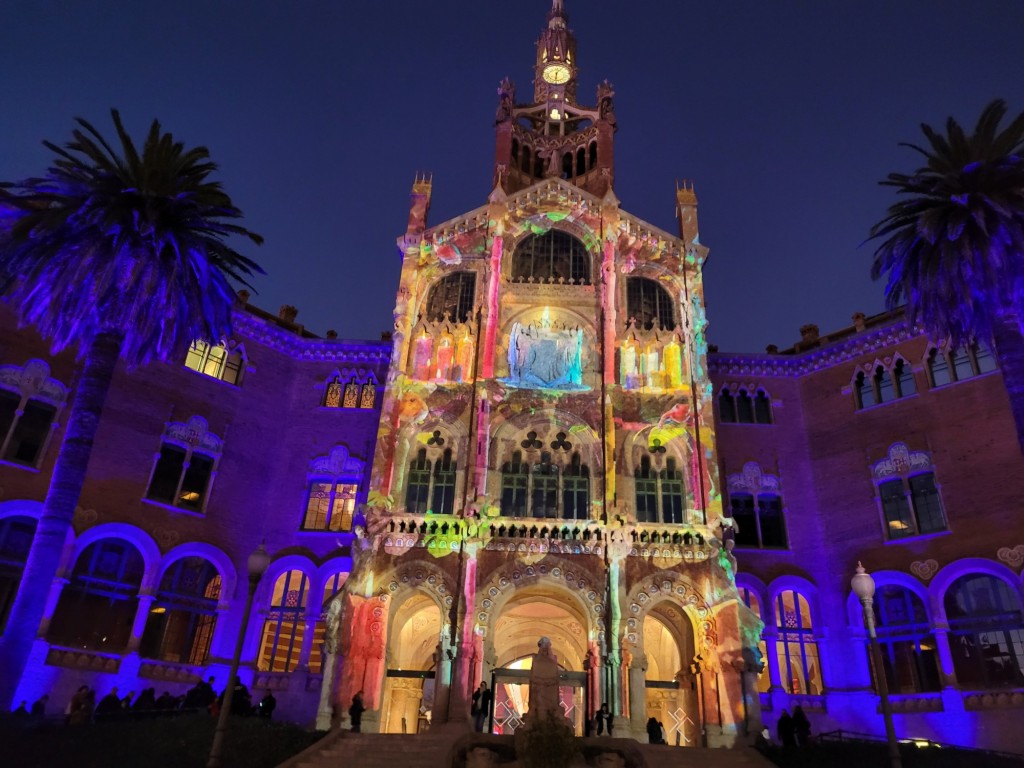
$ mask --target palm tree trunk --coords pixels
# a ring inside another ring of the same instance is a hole
[[[123,337],[119,334],[105,332],[96,336],[86,354],[84,367],[71,408],[64,437],[55,465],[42,512],[22,576],[17,596],[11,608],[5,630],[0,641],[0,712],[8,712],[42,621],[47,596],[58,571],[76,507],[85,481],[90,456],[101,414],[120,353]]]
[[[993,329],[995,351],[1002,373],[1006,390],[1008,394],[1017,433],[1020,450],[1024,454],[1024,337],[1018,317],[1012,313],[1002,313]]]

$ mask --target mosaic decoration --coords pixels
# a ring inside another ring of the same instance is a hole
[[[938,571],[939,565],[937,561],[932,559],[921,561],[914,561],[910,566],[910,570],[913,575],[925,582],[929,581]]]
[[[1024,544],[1012,548],[1008,547],[1002,547],[997,552],[998,559],[1008,565],[1012,568],[1017,569],[1024,565]]]

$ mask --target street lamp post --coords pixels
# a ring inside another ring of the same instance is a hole
[[[245,607],[237,638],[228,680],[219,714],[214,737],[206,768],[220,768],[224,738],[232,703],[234,689],[251,608],[256,589],[270,562],[270,557],[262,542],[258,548],[249,555],[247,563],[248,579],[248,587]]]
[[[886,677],[881,654],[881,650],[877,640],[873,607],[873,598],[875,591],[875,583],[870,574],[866,572],[859,561],[855,574],[851,581],[851,587],[863,606],[864,621],[869,635],[869,648],[880,698],[888,745],[889,760],[891,768],[901,768],[902,764],[896,737]]]

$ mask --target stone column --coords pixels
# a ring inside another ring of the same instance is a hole
[[[956,677],[949,636],[949,628],[947,623],[936,623],[933,633],[935,639],[939,662],[939,671],[941,684],[945,688],[953,688],[958,685]]]
[[[151,594],[145,594],[140,592],[138,599],[138,603],[136,612],[126,650],[129,653],[137,653],[139,649],[142,636],[155,596]]]
[[[464,724],[470,728],[470,708],[474,674],[473,661],[476,637],[474,632],[475,600],[478,541],[466,541],[463,550],[463,577],[459,599],[456,656],[454,662],[448,717],[449,721]]]
[[[646,655],[637,655],[628,669],[629,685],[629,725],[632,737],[640,740],[646,733]]]

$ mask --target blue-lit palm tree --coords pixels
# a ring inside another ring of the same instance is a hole
[[[1024,112],[1000,130],[1008,106],[998,99],[984,109],[973,132],[968,134],[953,118],[948,118],[944,134],[922,124],[928,147],[905,144],[923,155],[926,164],[910,174],[892,173],[881,184],[895,188],[904,197],[890,207],[885,218],[871,229],[870,239],[882,240],[875,251],[872,274],[875,279],[886,276],[886,300],[890,310],[905,302],[909,322],[920,324],[936,342],[948,338],[953,346],[978,341],[992,344],[1005,380],[1022,452],[1024,448],[1024,243]]]
[[[75,348],[84,361],[49,488],[17,596],[0,641],[0,711],[7,711],[43,616],[46,595],[55,576],[84,482],[97,426],[114,371],[120,360],[129,368],[154,360],[181,361],[195,338],[217,343],[230,334],[234,292],[229,279],[247,285],[246,277],[263,270],[228,244],[235,235],[259,244],[263,239],[234,222],[242,216],[218,182],[209,180],[216,168],[205,147],[186,148],[154,121],[140,151],[125,130],[117,111],[112,112],[118,142],[113,147],[91,124],[79,118],[70,142],[63,147],[43,142],[57,156],[45,176],[5,185],[0,191],[0,294],[16,308],[22,322],[34,325],[52,343],[53,349]]]

